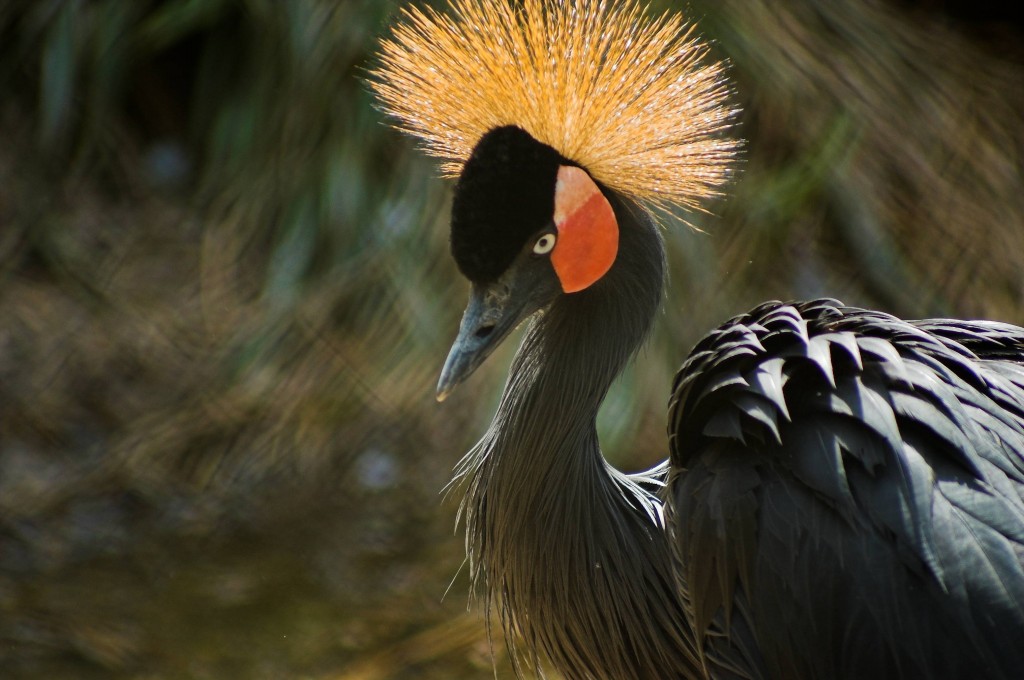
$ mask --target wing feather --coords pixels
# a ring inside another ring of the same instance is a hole
[[[1014,677],[1024,665],[1024,477],[1024,329],[992,322],[931,320],[907,322],[888,315],[845,307],[831,299],[800,303],[768,303],[732,320],[700,342],[676,376],[670,408],[671,469],[664,492],[668,525],[679,568],[678,581],[703,650],[722,665],[747,663],[751,677]]]

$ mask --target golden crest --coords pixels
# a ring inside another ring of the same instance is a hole
[[[427,9],[407,8],[390,38],[382,41],[380,63],[371,73],[371,83],[385,112],[397,119],[397,127],[423,140],[427,153],[445,159],[441,169],[447,176],[456,176],[481,135],[500,125],[515,124],[588,170],[593,177],[617,192],[662,209],[674,203],[697,209],[700,198],[714,195],[728,177],[738,142],[722,136],[736,110],[726,103],[728,91],[721,64],[706,59],[707,49],[693,35],[693,27],[671,12],[652,19],[632,0],[616,3],[599,0],[453,0],[446,15]]]

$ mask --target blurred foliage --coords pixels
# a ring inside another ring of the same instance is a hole
[[[433,384],[464,303],[465,288],[446,254],[447,187],[409,143],[384,125],[360,79],[396,3],[365,0],[0,0],[0,667],[5,678],[439,678],[491,676],[492,655],[506,676],[499,642],[491,649],[477,612],[467,614],[454,502],[441,497],[453,464],[487,425],[514,342],[441,407],[432,401]],[[687,218],[705,231],[668,228],[672,283],[666,312],[646,353],[613,390],[600,422],[606,450],[619,465],[635,470],[664,456],[664,407],[673,370],[700,333],[764,299],[828,295],[910,316],[954,314],[1024,322],[1024,75],[1019,24],[976,24],[945,6],[917,3],[721,0],[689,3],[719,55],[730,59],[747,147],[731,198]]]

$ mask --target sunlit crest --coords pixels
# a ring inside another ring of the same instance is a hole
[[[452,0],[447,13],[413,7],[405,9],[390,38],[383,40],[379,64],[371,72],[371,83],[385,112],[394,117],[399,128],[421,139],[427,152],[444,160],[442,173],[457,176],[480,136],[494,127],[513,123],[587,169],[595,179],[623,194],[663,209],[678,203],[696,209],[701,198],[716,194],[729,175],[738,142],[722,135],[736,111],[727,102],[728,91],[721,64],[707,58],[707,48],[693,36],[693,27],[673,12],[652,18],[633,0],[618,3],[599,0]]]

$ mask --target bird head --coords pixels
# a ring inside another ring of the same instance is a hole
[[[721,64],[706,59],[706,48],[692,36],[692,27],[674,13],[649,18],[636,2],[609,3],[604,0],[453,0],[447,13],[409,7],[390,38],[383,40],[379,64],[371,71],[371,84],[383,109],[401,129],[422,140],[428,153],[443,159],[442,173],[456,178],[451,222],[451,248],[454,259],[471,286],[470,300],[437,387],[440,400],[472,373],[518,324],[562,296],[577,295],[591,288],[613,267],[619,248],[619,222],[609,197],[618,196],[655,211],[679,205],[696,209],[728,179],[737,143],[720,135],[736,111],[725,103],[728,93]]]
[[[460,270],[471,282],[470,301],[439,381],[438,396],[442,400],[453,386],[469,375],[521,321],[551,303],[558,295],[581,292],[599,280],[612,267],[618,248],[618,224],[611,204],[588,173],[517,126],[502,126],[486,132],[474,148],[461,173],[455,189],[451,222],[451,251]]]

